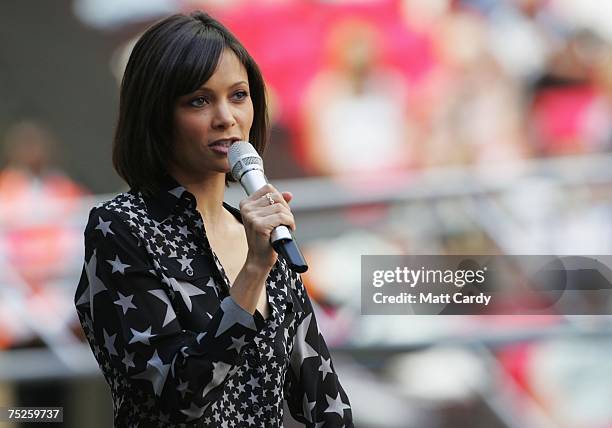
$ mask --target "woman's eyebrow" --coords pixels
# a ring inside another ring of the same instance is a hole
[[[238,86],[242,84],[248,85],[248,82],[244,81],[239,81],[229,86],[229,88],[232,88]],[[215,91],[210,88],[209,88],[204,85],[203,85],[199,88],[195,90],[197,91],[199,90],[204,91],[213,92]]]

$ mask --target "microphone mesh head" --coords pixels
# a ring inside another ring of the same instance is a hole
[[[239,182],[245,168],[251,165],[256,165],[263,170],[263,162],[256,150],[250,143],[242,141],[243,142],[236,142],[229,147],[228,154],[228,159],[232,176]]]

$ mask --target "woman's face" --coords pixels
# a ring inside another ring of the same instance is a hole
[[[254,114],[246,70],[233,51],[226,48],[221,56],[216,70],[209,80],[193,93],[178,98],[174,111],[174,126],[171,173],[176,171],[176,175],[200,177],[215,173],[225,173],[229,171],[227,153],[230,143],[241,140],[248,141]]]

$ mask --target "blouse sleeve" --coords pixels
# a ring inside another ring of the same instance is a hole
[[[145,390],[170,417],[170,422],[177,423],[199,419],[207,408],[221,393],[221,387],[239,368],[244,358],[242,349],[246,343],[252,341],[265,322],[258,312],[253,316],[242,308],[230,297],[223,299],[204,331],[196,332],[182,329],[161,281],[156,274],[147,253],[122,219],[104,208],[93,208],[85,232],[85,264],[75,299],[78,314],[93,351],[111,386],[115,387],[125,381],[131,390]]]
[[[311,302],[299,274],[291,272],[291,284],[302,301],[304,310],[298,320],[289,367],[284,386],[285,396],[292,416],[307,427],[353,427],[352,413],[348,397],[340,383],[332,362],[325,340],[319,331]]]

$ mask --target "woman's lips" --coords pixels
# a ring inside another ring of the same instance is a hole
[[[226,140],[221,140],[213,143],[209,145],[209,146],[213,152],[220,154],[227,155],[230,146],[234,141],[235,140],[228,139]]]
[[[213,152],[220,154],[227,155],[229,148],[229,143],[228,145],[222,144],[214,144],[210,146],[209,146]]]

